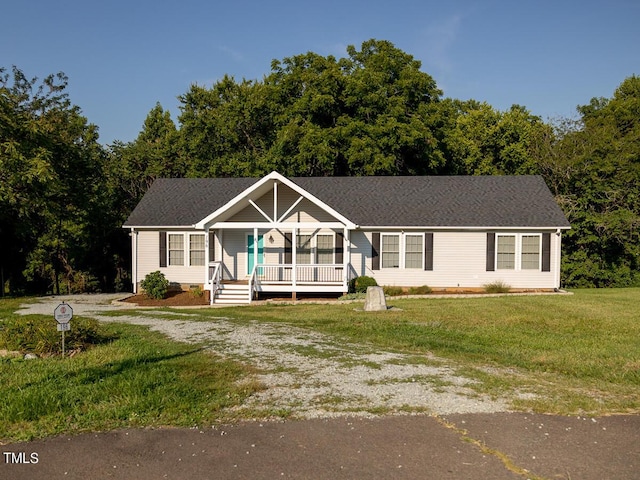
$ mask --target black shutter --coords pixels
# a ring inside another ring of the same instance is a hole
[[[209,262],[214,262],[215,260],[215,232],[213,231],[209,231]]]
[[[285,232],[284,235],[284,263],[287,264],[291,264],[292,262],[292,233],[290,232]]]
[[[433,271],[433,233],[425,233],[425,271]]]
[[[159,267],[167,267],[167,231],[159,231]]]
[[[336,232],[335,241],[336,241],[335,250],[335,264],[343,264],[344,260],[344,234],[341,232]]]
[[[550,260],[551,240],[551,233],[543,233],[542,238],[542,272],[550,272],[551,270]]]
[[[486,271],[495,271],[495,233],[491,232],[488,232],[487,235],[486,260]]]
[[[380,232],[372,232],[372,270],[380,270],[380,257],[379,253],[380,249]]]

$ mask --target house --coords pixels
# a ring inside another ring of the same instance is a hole
[[[284,292],[295,295],[304,292],[347,292],[349,279],[364,275],[374,277],[379,284],[405,287],[427,285],[433,288],[478,288],[499,280],[516,289],[558,290],[560,283],[561,233],[571,227],[541,176],[449,176],[288,178],[274,171],[262,178],[156,179],[123,226],[131,231],[134,293],[147,273],[160,269],[169,281],[186,289],[196,284],[210,292],[211,302],[248,302],[261,292]]]

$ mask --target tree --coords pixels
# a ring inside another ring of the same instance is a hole
[[[236,176],[259,175],[275,169],[287,175],[319,176],[328,175],[418,174],[435,173],[443,168],[445,160],[438,148],[438,142],[428,120],[428,106],[438,101],[441,94],[432,78],[420,70],[420,62],[385,41],[369,40],[358,50],[351,45],[347,50],[350,57],[337,60],[332,56],[325,57],[311,52],[272,62],[272,72],[261,81],[236,81],[227,75],[210,89],[195,85],[181,98],[182,105],[180,136],[183,156],[190,159],[189,176]]]
[[[37,78],[29,79],[16,66],[10,75],[5,69],[0,69],[0,232],[3,275],[13,290],[25,289],[41,291],[52,288],[60,292],[60,283],[91,283],[95,277],[89,256],[90,245],[101,240],[90,235],[90,225],[93,220],[92,209],[100,196],[104,153],[97,141],[97,127],[88,123],[77,106],[72,106],[65,91],[68,79],[64,74],[50,75],[39,84]]]
[[[563,269],[567,284],[574,286],[596,287],[640,285],[640,136],[640,78],[633,76],[626,79],[618,88],[611,99],[594,98],[588,105],[579,107],[580,121],[573,123],[573,127],[564,131],[551,150],[555,158],[546,164],[558,164],[553,171],[546,167],[548,181],[554,184],[566,214],[573,227],[566,235]]]

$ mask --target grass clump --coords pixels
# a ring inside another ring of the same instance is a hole
[[[409,287],[408,294],[413,295],[422,295],[431,294],[432,292],[432,288],[427,285],[423,285],[421,286],[413,287]]]
[[[511,286],[502,281],[498,280],[491,283],[485,284],[483,287],[485,292],[490,294],[503,293],[507,293],[511,290]]]
[[[56,355],[61,353],[61,334],[57,331],[56,322],[49,318],[34,316],[20,316],[14,315],[0,323],[0,349],[4,349],[24,353],[33,353],[43,356]],[[66,350],[71,351],[81,351],[96,345],[110,341],[114,338],[95,320],[82,317],[74,317],[71,323],[71,329],[66,332],[65,338]]]
[[[404,291],[402,287],[394,286],[383,286],[383,291],[386,296],[399,296],[404,294]]]

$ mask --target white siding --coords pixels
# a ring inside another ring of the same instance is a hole
[[[544,272],[537,270],[498,270],[491,272],[486,272],[486,232],[442,231],[434,233],[434,243],[433,272],[419,269],[391,268],[372,271],[371,250],[371,232],[353,232],[352,263],[357,275],[366,275],[374,277],[379,285],[400,286],[405,287],[427,285],[431,287],[451,288],[455,287],[480,288],[489,283],[496,281],[502,281],[513,288],[524,289],[551,289],[557,287],[558,250],[556,247],[561,238],[553,232],[551,236],[551,272]],[[367,255],[363,262],[362,255]],[[409,234],[416,232],[405,232]]]
[[[138,275],[137,282],[142,281],[147,274],[158,270],[162,272],[170,283],[185,285],[196,284],[203,284],[205,275],[205,266],[189,266],[188,243],[188,233],[205,233],[200,231],[177,231],[169,233],[183,233],[186,244],[185,257],[185,265],[179,266],[174,266],[160,267],[159,252],[159,232],[156,230],[143,230],[138,232],[138,256],[137,269]]]

